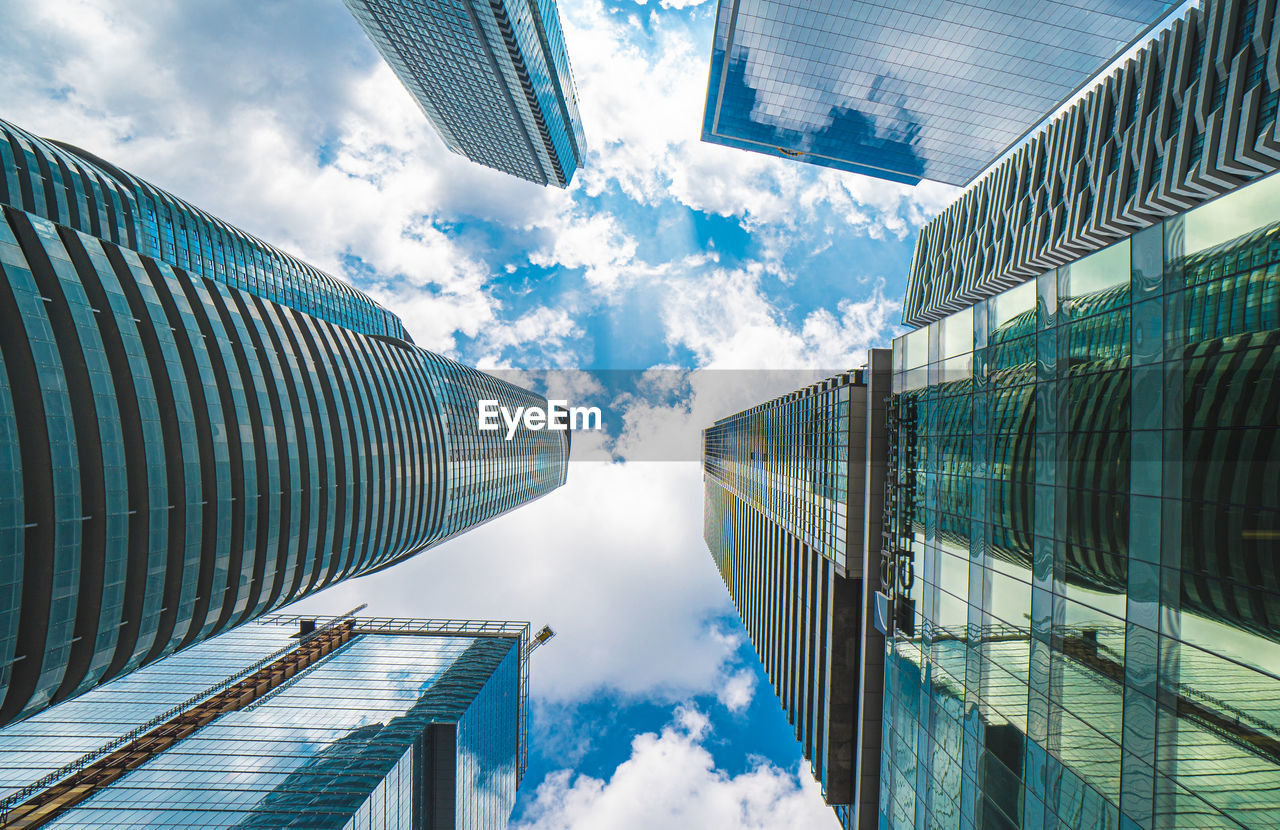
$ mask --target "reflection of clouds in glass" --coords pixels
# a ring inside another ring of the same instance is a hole
[[[963,184],[1168,10],[1164,0],[1119,0],[1104,6],[1074,7],[995,0],[972,3],[921,3],[909,0],[831,4],[821,11],[797,0],[720,0],[713,62],[723,63],[723,77],[713,68],[710,101],[718,137],[764,143],[786,155],[809,152],[837,165],[868,165],[898,174]]]
[[[487,767],[476,754],[460,746],[458,753],[458,791],[460,795],[460,828],[467,830],[500,830],[505,827],[515,803],[516,787],[516,770],[514,756],[507,762]]]
[[[253,664],[289,643],[291,630],[254,627],[228,632],[216,643],[200,643],[164,659],[163,663],[142,668],[58,706],[56,712],[43,712],[0,731],[0,765],[7,787],[0,787],[0,796],[41,778],[46,773],[91,752]],[[50,741],[49,734],[58,734],[57,741]],[[109,707],[110,717],[102,717]]]
[[[121,811],[132,811],[146,788],[148,804],[157,810],[182,810],[182,826],[225,826],[243,819],[243,826],[269,826],[260,822],[281,811],[304,811],[315,797],[317,779],[329,783],[335,768],[367,778],[370,788],[387,772],[381,764],[385,753],[371,752],[377,746],[403,743],[405,734],[384,727],[407,713],[475,641],[462,637],[395,637],[396,636],[361,635],[305,673],[300,674],[259,705],[224,715],[85,802],[83,807],[65,814],[55,827],[86,827],[93,815],[116,823],[126,816]],[[159,823],[156,815],[128,812],[128,826],[149,827]],[[254,634],[277,635],[282,630],[274,626],[250,629]],[[368,760],[354,769],[344,769],[351,759],[363,753]],[[236,816],[225,811],[239,809],[252,813],[266,811],[257,820],[251,814]],[[366,795],[349,792],[352,810]],[[204,649],[217,648],[219,639],[209,641]]]
[[[456,782],[458,827],[468,830],[501,830],[506,827],[516,800],[517,776],[517,745],[519,738],[518,708],[520,657],[517,648],[512,648],[493,672],[459,719],[457,726]]]

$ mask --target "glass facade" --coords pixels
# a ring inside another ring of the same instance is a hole
[[[873,817],[879,759],[880,638],[867,621],[865,538],[879,538],[880,492],[867,487],[868,458],[878,458],[883,450],[882,408],[874,405],[887,391],[889,353],[872,351],[871,368],[843,374],[717,421],[703,432],[704,538],[765,670],[829,804],[843,806],[846,815],[855,804],[869,803],[868,815]]]
[[[586,148],[573,77],[554,0],[499,0],[492,2],[429,0],[343,0],[452,152],[484,165],[539,184],[566,187],[583,160]]]
[[[961,3],[908,1],[817,3],[796,0],[719,0],[702,134],[702,140],[911,184],[925,179],[965,185],[1171,9],[1168,0],[1115,0],[1099,4],[994,0]]]
[[[0,121],[0,203],[136,252],[199,277],[207,278],[358,332],[409,340],[399,319],[363,293],[85,151],[65,143],[41,139],[9,123]]]
[[[718,421],[704,433],[704,468],[707,478],[742,499],[769,520],[844,571],[848,565],[848,505],[850,418],[864,418],[865,390],[859,379],[852,383],[847,379],[759,405]],[[855,390],[859,407],[853,407]],[[855,551],[855,566],[861,552]],[[855,425],[865,426],[865,419]]]
[[[485,624],[491,633],[477,637],[475,622],[356,620],[348,640],[330,653],[252,700],[232,708],[129,771],[57,812],[46,827],[350,828],[354,830],[418,830],[443,827],[494,830],[504,827],[513,807],[521,769],[521,719],[528,717],[521,664],[529,629],[523,623]],[[109,741],[163,713],[172,719],[198,711],[198,701],[210,685],[299,646],[296,618],[276,617],[235,629],[0,731],[0,799],[79,757],[99,762]]]
[[[887,640],[881,820],[886,827],[1274,827],[1280,824],[1280,594],[1274,566],[1280,542],[1280,180],[1272,175],[896,339],[890,437],[898,460],[884,582],[897,612]]]
[[[0,724],[16,719],[348,577],[390,565],[560,486],[567,470],[568,433],[521,429],[513,438],[477,429],[477,400],[490,397],[511,406],[546,406],[543,397],[421,349],[397,335],[401,322],[350,287],[341,284],[277,253],[269,291],[143,252],[145,234],[104,230],[103,216],[136,216],[137,202],[92,172],[107,169],[141,193],[159,192],[99,160],[69,176],[75,159],[53,145],[0,123],[0,154],[13,163],[0,169],[0,255],[0,516]],[[186,221],[191,240],[215,236],[227,227],[189,209]]]

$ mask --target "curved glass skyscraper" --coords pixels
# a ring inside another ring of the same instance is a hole
[[[364,294],[81,150],[41,139],[0,121],[0,471],[0,724],[12,721],[340,580],[385,567],[558,487],[565,479],[568,433],[519,431],[512,440],[478,429],[476,400],[489,397],[510,406],[546,405],[540,396],[415,347],[398,319]]]

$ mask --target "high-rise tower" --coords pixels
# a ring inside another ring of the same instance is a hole
[[[875,827],[879,768],[883,641],[872,622],[874,588],[879,582],[878,557],[865,554],[879,549],[884,469],[884,398],[888,391],[889,350],[872,350],[868,368],[842,374],[720,420],[704,431],[705,539],[748,634],[829,804],[843,817],[862,816],[862,827]]]
[[[888,425],[894,459],[881,598],[895,609],[888,615],[881,818],[883,827],[1275,827],[1280,813],[1280,368],[1280,159],[1276,113],[1280,90],[1276,4],[1251,0],[1209,0],[1172,26],[977,183],[921,232],[903,316],[915,330],[894,341],[893,398]]]
[[[0,826],[32,828],[310,828],[402,830],[501,830],[507,823],[524,770],[527,747],[529,626],[523,623],[342,617],[316,619],[275,614],[192,647],[0,731]]]
[[[586,146],[574,82],[555,0],[343,0],[451,151],[484,165],[539,184],[566,187],[585,158]]]
[[[39,138],[0,122],[0,525],[0,724],[14,720],[342,579],[387,566],[560,486],[566,472],[567,433],[519,431],[512,440],[478,429],[477,399],[545,406],[542,397],[414,346],[395,316],[355,289],[81,150]]]

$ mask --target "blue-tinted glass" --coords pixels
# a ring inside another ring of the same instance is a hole
[[[345,0],[347,6],[451,151],[492,168],[538,183],[566,187],[585,156],[585,142],[575,88],[556,5],[552,0],[502,0],[498,2],[423,0]]]
[[[1119,0],[1098,6],[982,0],[964,4],[902,0],[813,4],[796,0],[719,0],[702,137],[708,141],[907,183],[928,179],[964,185],[1170,9],[1168,0]]]
[[[281,826],[415,828],[427,811],[456,815],[458,827],[493,830],[504,827],[514,805],[525,713],[519,627],[508,636],[432,636],[410,631],[423,623],[390,621],[402,634],[362,633],[259,698],[228,711],[52,819],[49,827],[212,827],[273,828]],[[156,718],[171,718],[206,691],[297,649],[294,619],[246,626],[175,655],[0,732],[0,796]],[[423,786],[435,776],[453,771],[457,784],[439,795]],[[496,632],[510,624],[488,624]]]

